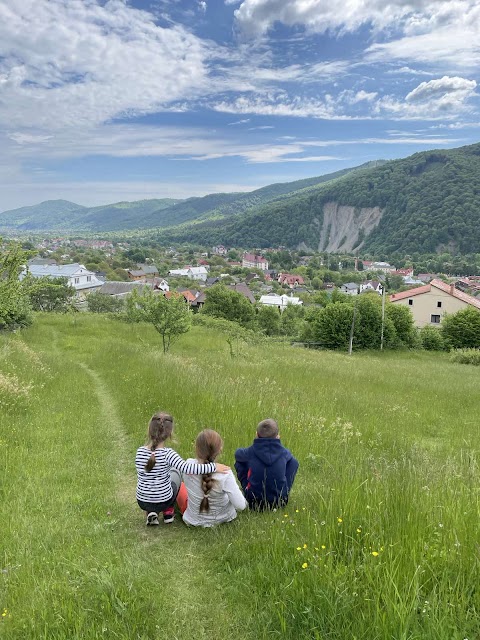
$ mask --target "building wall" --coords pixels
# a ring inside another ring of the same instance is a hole
[[[468,304],[435,287],[431,287],[431,291],[400,300],[392,301],[392,304],[400,304],[409,308],[413,315],[417,327],[430,326],[440,326],[443,318],[446,314],[453,314],[469,306]],[[440,323],[432,323],[431,318],[432,315],[440,315]],[[442,307],[437,307],[440,301]],[[412,300],[411,306],[408,300]]]

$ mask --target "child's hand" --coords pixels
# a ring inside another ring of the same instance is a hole
[[[216,471],[222,473],[228,473],[231,469],[230,467],[221,463],[215,463],[216,465]]]

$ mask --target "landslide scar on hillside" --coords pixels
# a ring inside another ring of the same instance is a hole
[[[361,248],[363,241],[379,223],[384,211],[378,207],[368,208],[362,208],[344,205],[340,205],[334,201],[324,204],[323,213],[323,222],[318,247],[319,251],[335,252],[342,251],[350,252],[354,249]]]

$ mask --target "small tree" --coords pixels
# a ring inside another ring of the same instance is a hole
[[[87,302],[89,311],[95,313],[119,313],[125,309],[125,299],[97,292],[93,292],[88,295]]]
[[[443,321],[441,329],[444,340],[449,347],[456,348],[480,348],[480,311],[470,306],[461,310],[454,314],[447,315]]]
[[[31,306],[26,287],[24,282],[19,280],[19,274],[26,261],[27,253],[21,249],[18,244],[14,244],[8,249],[0,253],[0,330],[9,330],[28,325],[32,322]]]
[[[257,322],[260,329],[268,336],[279,335],[281,330],[281,319],[279,310],[275,307],[263,305],[259,307],[257,315]]]
[[[39,278],[30,277],[25,278],[25,284],[32,306],[35,311],[50,312],[68,312],[69,304],[75,293],[74,288],[68,285],[68,280],[62,277],[56,278],[43,277]]]
[[[138,294],[138,290],[134,290],[127,300],[127,319],[133,322],[139,322],[144,321],[152,324],[162,337],[163,351],[167,353],[171,345],[181,335],[189,331],[191,324],[191,313],[190,309],[182,296],[172,296],[169,300],[163,295],[146,289],[142,294]]]
[[[254,310],[253,306],[249,300],[239,292],[231,290],[220,284],[210,287],[206,292],[206,300],[203,308],[202,313],[227,320],[237,322],[248,329],[253,324],[254,318]]]

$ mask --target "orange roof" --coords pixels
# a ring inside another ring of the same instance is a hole
[[[393,302],[420,294],[426,293],[430,291],[430,284],[422,286],[402,292],[390,295],[390,301]]]
[[[395,294],[390,295],[390,301],[395,302],[402,299],[413,297],[413,296],[429,292],[432,286],[458,299],[479,309],[480,309],[480,300],[457,289],[452,285],[450,285],[438,279],[433,279],[429,284]]]

